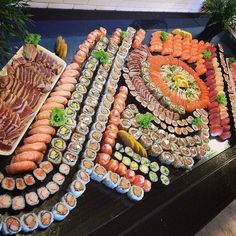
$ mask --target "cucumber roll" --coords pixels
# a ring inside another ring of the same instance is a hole
[[[162,184],[167,185],[171,184],[170,183],[170,179],[166,176],[162,174],[160,177],[160,179],[162,183]]]
[[[31,232],[36,229],[38,228],[38,220],[39,222],[37,215],[34,213],[25,213],[27,214],[23,214],[20,219],[21,220],[22,230],[23,232],[28,233],[26,232]]]
[[[159,166],[157,162],[151,162],[150,164],[150,168],[153,172],[157,172],[159,170]]]
[[[138,170],[139,166],[138,163],[137,163],[134,161],[132,161],[130,165],[130,169],[135,171]]]
[[[60,202],[59,202],[55,204],[52,210],[52,212],[54,220],[59,221],[60,221],[64,220],[69,213],[69,209],[68,208],[64,203]]]
[[[64,203],[70,211],[75,208],[77,204],[77,200],[75,196],[70,192],[69,192],[65,194],[62,198],[61,200],[63,204]]]
[[[103,181],[103,184],[107,186],[109,188],[113,189],[118,186],[119,181],[120,177],[119,175],[111,171],[108,171],[108,172]]]
[[[152,171],[149,171],[149,177],[150,181],[155,183],[156,182],[158,181],[158,177],[156,173]]]
[[[13,235],[19,233],[21,231],[22,227],[20,220],[20,219],[14,216],[10,216],[6,217],[3,223],[2,230],[3,235]]]
[[[91,174],[91,179],[96,180],[94,181],[100,182],[104,179],[107,173],[107,171],[104,167],[99,164],[96,164],[93,169],[92,173]]]
[[[49,159],[47,160],[53,164],[57,165],[61,163],[62,159],[62,153],[54,148],[51,148],[48,153],[47,159]]]
[[[78,157],[79,156],[75,155],[72,153],[68,151],[63,155],[62,162],[70,166],[74,166],[76,164]]]
[[[144,165],[148,166],[149,167],[151,162],[148,158],[142,157],[141,160],[141,164]]]
[[[94,166],[94,165],[93,161],[92,161],[88,159],[83,159],[80,164],[80,168],[85,170],[88,174],[91,174],[93,170]]]
[[[76,198],[80,197],[84,192],[86,190],[86,186],[85,185],[81,180],[77,179],[75,180],[70,184],[69,188],[69,192],[73,193]]]
[[[116,143],[115,148],[116,150],[120,152],[124,152],[124,146],[122,144],[118,143]]]
[[[131,187],[131,183],[126,178],[122,177],[121,177],[117,187],[116,186],[116,191],[123,194],[128,192]]]
[[[38,214],[38,218],[39,222],[38,223],[39,229],[44,229],[50,226],[54,220],[52,212],[44,210],[40,211]]]
[[[134,153],[134,152],[131,147],[125,147],[125,152],[129,157],[133,157]]]
[[[139,154],[135,153],[134,152],[133,159],[134,161],[138,163],[142,162],[141,161],[141,156]]]
[[[63,139],[65,140],[69,140],[72,133],[71,129],[67,126],[65,125],[62,126],[61,125],[57,132],[57,135]]]
[[[163,166],[161,166],[160,169],[161,174],[166,175],[164,176],[168,176],[170,173],[169,169],[167,167]]]
[[[144,191],[141,187],[134,185],[133,184],[127,194],[127,195],[131,200],[138,201],[142,200],[142,199],[144,195]]]
[[[76,179],[78,179],[82,181],[85,185],[90,182],[90,178],[89,174],[85,171],[87,170],[81,169],[78,171],[77,172],[75,176],[76,176]]]

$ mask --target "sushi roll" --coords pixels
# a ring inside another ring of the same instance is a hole
[[[151,145],[150,149],[148,151],[151,156],[156,157],[160,155],[163,151],[163,149],[161,145],[157,143],[153,143],[155,144]]]
[[[160,179],[163,185],[169,185],[170,184],[170,180],[167,176],[162,174],[160,177]]]
[[[92,108],[96,108],[96,107],[98,103],[98,99],[96,99],[93,97],[87,97],[85,101],[85,104],[91,106]]]
[[[126,165],[126,166],[130,166],[131,163],[131,159],[129,157],[125,156],[124,156],[122,160],[122,163]]]
[[[177,144],[179,147],[183,146],[187,146],[187,142],[186,139],[182,138],[178,138],[177,140]]]
[[[134,152],[133,159],[134,161],[138,163],[142,162],[141,161],[141,156],[139,154],[135,153]]]
[[[125,147],[125,152],[129,157],[133,157],[134,153],[134,152],[131,147]]]
[[[143,164],[142,163],[139,167],[139,170],[144,174],[148,174],[149,170],[149,167],[147,165]]]
[[[192,146],[191,147],[195,145],[195,141],[194,141],[193,137],[188,136],[187,138],[186,136],[186,139],[188,146]]]
[[[170,150],[170,142],[168,138],[163,139],[160,143],[160,144],[164,151],[165,150]]]
[[[100,97],[100,92],[95,88],[91,88],[89,91],[88,96],[92,96],[92,97],[96,98]],[[114,98],[113,99],[114,101]]]
[[[149,149],[151,146],[153,142],[151,138],[147,135],[142,135],[139,140],[141,144],[142,144],[145,149]]]
[[[141,137],[142,133],[139,129],[131,127],[128,132],[131,134],[129,135],[131,135],[137,140]]]
[[[116,186],[116,191],[123,194],[128,192],[129,191],[131,187],[131,183],[124,177],[121,177],[119,181],[117,188]]]
[[[87,90],[86,86],[80,83],[79,82],[76,86],[76,91],[77,91],[82,94],[83,94],[83,95],[87,93]],[[86,75],[85,77],[87,77]]]
[[[66,125],[72,129],[74,129],[76,126],[76,122],[75,118],[70,117],[66,117],[65,125]]]
[[[21,224],[20,219],[14,216],[10,216],[6,217],[3,223],[2,230],[3,235],[12,235],[16,234],[20,232],[22,228]]]
[[[23,178],[16,178],[16,189],[19,190],[24,190],[26,187],[26,185]]]
[[[77,102],[82,103],[84,96],[83,98],[83,94],[77,91],[74,91],[71,96],[72,101],[73,100],[76,100]],[[86,82],[88,81],[90,84],[90,82],[91,81],[85,80],[84,81],[83,85],[85,86],[85,84],[84,83],[88,83]],[[80,76],[80,81],[81,83],[81,78],[82,79]],[[68,109],[71,109],[69,106]],[[73,110],[75,111],[74,108]],[[75,113],[76,115],[76,112]]]
[[[83,113],[79,116],[79,120],[84,121],[82,122],[88,126],[92,123],[92,117],[89,115]]]
[[[121,119],[120,125],[121,127],[121,129],[128,131],[131,126],[131,121],[127,119]]]
[[[121,144],[117,142],[115,146],[115,149],[118,151],[123,153],[124,151],[124,146]]]
[[[22,231],[26,233],[28,232],[32,232],[34,230],[38,228],[38,218],[36,214],[34,213],[25,213],[27,214],[23,214],[20,219],[22,227]]]
[[[69,117],[76,118],[77,112],[76,110],[71,108],[72,107],[68,107],[65,109],[66,117]]]
[[[92,173],[94,166],[94,165],[93,161],[92,161],[88,159],[83,159],[80,164],[80,168],[84,170],[90,175]]]
[[[141,164],[144,165],[148,166],[149,167],[151,162],[148,158],[142,157],[141,160]]]
[[[107,173],[107,171],[104,167],[99,164],[96,164],[93,169],[92,173],[91,174],[91,179],[96,180],[94,181],[100,182],[104,179]]]
[[[85,141],[85,135],[84,135],[80,133],[75,133],[77,132],[73,133],[72,138],[71,136],[71,141],[81,143],[79,144],[83,145]]]
[[[120,179],[120,176],[117,174],[111,171],[108,171],[108,172],[103,181],[103,184],[109,188],[113,189],[117,187]]]
[[[49,174],[53,169],[53,164],[52,166],[51,162],[48,161],[44,161],[40,163],[39,166],[46,174]]]
[[[82,135],[85,136],[88,134],[89,130],[88,125],[87,125],[81,121],[77,124],[76,128],[76,132],[77,132]]]
[[[32,191],[33,192],[26,193],[25,196],[26,203],[30,206],[34,206],[38,204],[39,203],[39,199],[37,194],[36,193]]]
[[[157,172],[159,170],[159,166],[157,162],[151,162],[150,164],[150,168],[153,172]]]
[[[12,209],[16,211],[19,210],[21,210],[25,208],[25,200],[23,196],[15,196],[12,200]]]
[[[92,139],[88,141],[86,145],[86,149],[89,149],[94,151],[95,152],[99,151],[100,149],[100,143],[96,142],[96,141]]]
[[[47,228],[52,224],[54,220],[52,212],[44,210],[43,210],[39,212],[38,215],[38,221],[39,219],[38,225],[39,229],[43,229]]]
[[[86,186],[85,185],[81,180],[77,179],[75,180],[70,184],[69,188],[69,192],[73,193],[76,198],[80,197],[84,192],[86,190]]]
[[[181,155],[180,159],[183,164],[184,164],[184,168],[188,170],[189,170],[193,167],[194,163],[194,162],[193,158],[189,157],[182,157]]]
[[[108,116],[104,114],[98,114],[97,117],[97,121],[103,124],[105,124],[108,120]],[[106,125],[103,125],[103,129],[104,127]]]
[[[67,126],[65,125],[63,125],[58,129],[57,134],[58,136],[65,140],[69,140],[72,133],[71,129]]]
[[[159,157],[159,160],[163,163],[167,164],[168,165],[172,163],[173,161],[174,163],[174,158],[172,154],[169,152],[165,151],[162,153],[161,154]]]
[[[135,115],[139,113],[139,111],[136,105],[134,104],[130,104],[128,105],[127,105],[126,109],[128,109],[132,111],[134,113],[132,114],[136,114]]]
[[[75,177],[76,175],[76,179],[78,179],[82,181],[85,185],[90,182],[90,177],[88,173],[85,171],[87,170],[81,169],[76,173]]]
[[[78,155],[82,149],[82,147],[80,143],[78,142],[70,142],[68,146],[68,150],[76,155]]]
[[[102,136],[103,136],[102,132],[95,130],[94,130],[90,132],[89,137],[89,138],[94,140],[98,142],[100,142],[102,140]]]
[[[68,151],[63,155],[63,157],[62,162],[70,166],[74,166],[76,163],[78,159],[78,156],[73,154],[74,153],[72,153]]]
[[[180,148],[180,152],[183,156],[190,157],[191,157],[191,153],[189,148],[184,146],[181,146]]]
[[[0,170],[0,184],[4,178],[4,176],[2,172]]]
[[[134,185],[133,184],[127,194],[127,195],[131,200],[138,201],[142,200],[142,199],[144,195],[144,191],[141,187]]]
[[[65,180],[65,176],[58,172],[54,174],[52,179],[55,183],[59,185],[59,186],[63,184]]]
[[[123,156],[120,152],[116,151],[114,154],[114,156],[118,161],[122,161],[123,157]]]
[[[15,188],[15,179],[11,177],[5,177],[2,181],[1,183],[1,187],[6,190],[13,191]]]
[[[27,186],[31,186],[35,184],[35,180],[33,176],[30,174],[28,174],[24,176],[24,181]]]
[[[134,117],[134,113],[131,109],[127,108],[126,108],[121,115],[122,118],[130,120],[129,119],[135,118]]]
[[[37,179],[42,182],[46,177],[46,173],[42,170],[44,169],[38,168],[37,168],[33,170],[33,174],[35,177]]]
[[[11,196],[7,194],[2,194],[4,195],[0,195],[0,209],[5,209],[10,208],[12,204],[12,200]]]
[[[54,194],[59,191],[59,187],[58,184],[53,181],[51,181],[47,183],[46,188],[49,190],[50,194]]]
[[[67,176],[69,174],[70,170],[70,166],[64,163],[62,163],[59,167],[59,172],[64,175]]]
[[[54,220],[59,221],[60,221],[64,220],[69,213],[69,209],[68,208],[64,203],[60,202],[59,202],[55,204],[52,210],[52,212]]]
[[[70,192],[67,193],[62,197],[61,202],[65,204],[70,211],[75,208],[77,204],[77,200],[75,196]]]
[[[47,157],[48,161],[55,165],[59,165],[62,161],[62,153],[54,148],[51,148],[48,153]]]
[[[175,143],[171,142],[170,145],[170,151],[173,153],[180,154],[179,146]]]
[[[172,165],[176,168],[183,168],[184,167],[184,163],[181,161],[181,157],[177,154],[173,154],[174,158],[174,162],[172,162]]]
[[[48,198],[50,194],[49,190],[45,187],[41,187],[37,189],[37,193],[40,199],[43,201]]]
[[[163,166],[161,166],[160,169],[161,174],[168,176],[170,173],[169,169],[167,167]]]
[[[86,105],[85,104],[82,110],[82,112],[85,114],[89,114],[87,115],[93,116],[95,113],[95,111],[93,107]]]

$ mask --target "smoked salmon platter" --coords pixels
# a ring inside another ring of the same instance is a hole
[[[57,221],[63,221],[72,210],[76,211],[77,202],[90,185],[90,181],[109,188],[133,201],[139,201],[152,192],[152,188],[165,188],[178,178],[187,174],[198,166],[230,147],[235,130],[235,86],[235,63],[231,60],[227,68],[222,46],[193,39],[191,33],[180,30],[169,32],[157,30],[147,34],[146,30],[129,27],[123,32],[119,27],[108,38],[106,29],[102,27],[89,33],[84,42],[79,45],[72,62],[67,65],[53,54],[40,47],[36,48],[30,44],[21,48],[20,57],[14,58],[6,67],[7,74],[0,75],[0,149],[6,151],[0,161],[0,229],[4,235],[31,232],[38,229],[45,230]]]

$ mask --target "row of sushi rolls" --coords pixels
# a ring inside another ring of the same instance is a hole
[[[190,171],[197,162],[206,157],[211,150],[210,140],[215,138],[222,142],[229,139],[233,130],[230,123],[236,124],[235,99],[235,60],[231,58],[227,67],[222,46],[193,39],[191,34],[178,29],[171,32],[157,31],[152,33],[149,47],[143,43],[146,33],[143,29],[136,30],[129,26],[125,32],[118,27],[108,40],[106,28],[101,27],[89,33],[85,41],[79,46],[72,63],[67,66],[28,130],[21,143],[5,168],[0,174],[1,191],[0,198],[0,231],[5,235],[17,234],[21,231],[27,233],[37,229],[46,229],[55,221],[62,221],[77,204],[77,200],[85,191],[90,179],[96,182],[100,182],[135,201],[142,200],[145,192],[149,192],[153,185],[165,186],[170,184],[172,173]],[[72,180],[66,189],[59,201],[50,209],[40,209],[37,213],[33,208],[46,200],[59,191],[71,173],[73,174]],[[23,55],[25,61],[30,60],[29,56]],[[8,212],[15,212],[11,216]]]

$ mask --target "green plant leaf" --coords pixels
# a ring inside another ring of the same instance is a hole
[[[56,108],[57,107],[53,108],[52,107],[52,112],[50,118],[50,122],[53,126],[58,127],[64,125],[66,121],[65,116],[66,118],[66,113],[64,109]]]
[[[24,43],[27,44],[34,44],[32,45],[37,46],[39,42],[41,39],[41,35],[38,34],[28,33],[25,39],[24,38]]]
[[[220,94],[219,92],[216,98],[216,99],[219,104],[223,104],[225,107],[227,104],[227,100],[226,96],[224,92],[220,92]]]
[[[204,59],[210,58],[212,54],[210,51],[206,50],[205,49],[202,53]]]
[[[236,58],[232,57],[231,56],[228,60],[229,64],[231,64],[235,62],[236,62]]]
[[[201,126],[202,124],[202,119],[200,117],[196,117],[198,118],[193,119],[191,123],[193,125]]]
[[[161,31],[160,36],[162,41],[166,41],[168,37],[168,33],[164,31]]]
[[[103,65],[108,63],[109,59],[109,57],[107,53],[103,50],[96,50],[98,51],[94,51],[92,54],[92,56],[99,60],[102,65],[103,63]]]
[[[128,32],[126,31],[122,31],[120,35],[121,39],[123,40],[128,34]]]
[[[139,125],[143,128],[148,128],[148,127],[151,123],[151,121],[155,120],[155,116],[152,114],[148,112],[144,114],[139,114],[136,116],[136,120]]]

